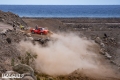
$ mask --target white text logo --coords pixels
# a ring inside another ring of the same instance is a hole
[[[2,74],[2,78],[23,78],[24,76],[24,74],[4,74],[6,73]]]

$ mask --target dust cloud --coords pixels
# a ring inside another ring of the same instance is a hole
[[[94,75],[101,76],[106,76],[104,77],[114,76],[114,75],[110,73],[112,73],[111,69],[107,66],[105,65],[104,60],[100,55],[99,52],[99,47],[95,42],[91,40],[87,40],[86,38],[82,38],[78,36],[77,35],[72,33],[68,34],[61,33],[59,34],[53,34],[51,37],[55,40],[48,42],[48,47],[43,47],[40,45],[39,44],[33,45],[31,42],[23,41],[20,42],[20,46],[22,47],[24,51],[29,51],[33,53],[38,55],[36,61],[35,59],[36,66],[35,64],[36,68],[37,71],[51,75],[66,75],[71,73],[76,70],[78,70],[83,73],[89,75],[91,75],[96,76]]]

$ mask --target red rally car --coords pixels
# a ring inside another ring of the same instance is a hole
[[[49,31],[44,28],[38,27],[40,28],[34,29],[30,29],[30,30],[32,34],[36,34],[47,35]]]

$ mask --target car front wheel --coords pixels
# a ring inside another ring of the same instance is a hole
[[[43,33],[40,33],[40,35],[43,35]]]
[[[35,32],[33,31],[30,33],[35,34]]]

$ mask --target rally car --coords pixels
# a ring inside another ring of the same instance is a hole
[[[44,28],[38,27],[40,28],[34,29],[30,29],[31,33],[34,34],[46,35],[50,32]]]

